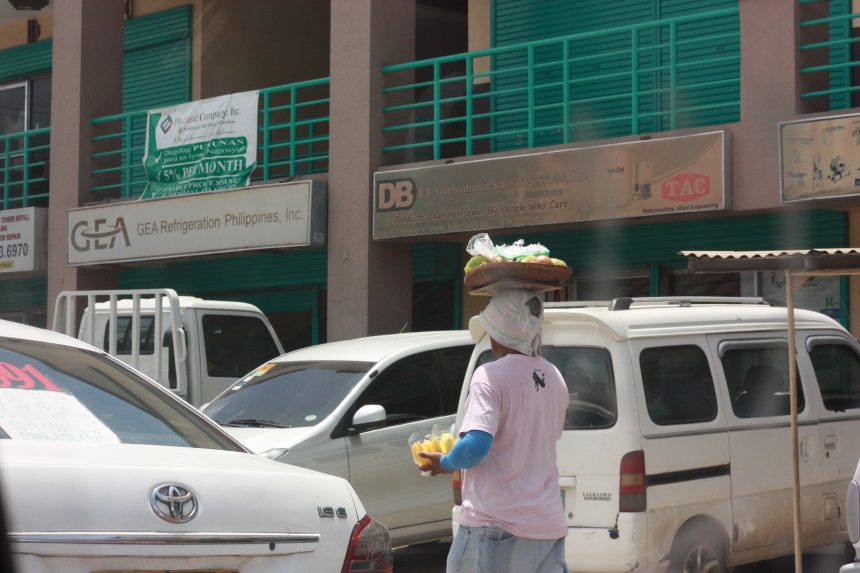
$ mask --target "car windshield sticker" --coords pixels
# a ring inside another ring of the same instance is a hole
[[[33,365],[28,363],[21,367],[15,365],[4,361],[0,361],[0,388],[33,389],[56,391],[62,390],[51,381]]]
[[[249,375],[246,379],[247,380],[253,377],[261,376],[267,373],[271,369],[276,365],[273,363],[266,363],[258,368]]]
[[[11,439],[62,441],[92,443],[120,443],[119,438],[72,395],[61,392],[33,392],[28,390],[4,388],[0,392],[2,396],[0,403],[0,425]]]

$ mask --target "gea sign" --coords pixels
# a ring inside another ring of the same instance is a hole
[[[376,192],[377,198],[376,207],[377,211],[399,210],[411,208],[415,202],[415,183],[410,179],[402,179],[404,180],[378,182]]]
[[[662,198],[672,201],[692,201],[704,197],[710,193],[710,177],[706,175],[695,173],[679,173],[662,183]]]

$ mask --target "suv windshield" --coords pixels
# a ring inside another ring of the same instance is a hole
[[[25,340],[0,338],[0,438],[9,439],[104,443],[126,443],[177,446],[242,451],[240,447],[216,430],[203,418],[177,401],[170,400],[150,383],[120,363],[101,354],[78,348]]]
[[[256,426],[289,428],[312,426],[325,419],[374,365],[370,362],[323,361],[289,362],[267,363],[239,381],[206,407],[205,413],[219,424],[233,426]]]

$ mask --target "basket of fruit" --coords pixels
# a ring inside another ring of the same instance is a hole
[[[559,289],[570,276],[573,269],[562,260],[550,257],[548,249],[539,244],[524,245],[522,239],[511,245],[493,245],[486,233],[473,237],[466,249],[472,256],[464,269],[464,286],[470,294],[491,296],[504,289],[519,288],[540,292]]]

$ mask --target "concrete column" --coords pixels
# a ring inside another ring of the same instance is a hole
[[[331,0],[331,79],[328,244],[328,277],[327,340],[339,340],[362,336],[411,330],[412,286],[411,245],[403,243],[375,242],[372,238],[372,174],[382,164],[383,86],[382,66],[412,60],[414,52],[415,22],[415,0]]]
[[[779,201],[779,158],[778,123],[793,119],[799,108],[799,80],[797,32],[797,0],[744,0],[739,3],[741,39],[741,124],[730,127],[735,137],[732,142],[733,208],[739,210],[770,208]]]
[[[92,200],[90,191],[91,119],[98,116],[120,113],[122,105],[123,28],[124,20],[123,2],[115,0],[56,0],[52,3],[54,19],[53,38],[51,151],[50,155],[50,200],[48,214],[48,323],[50,327],[56,295],[63,290],[104,289],[118,287],[118,269],[95,269],[67,266],[66,211]]]

